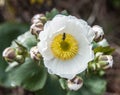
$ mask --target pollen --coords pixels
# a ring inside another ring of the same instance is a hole
[[[64,60],[68,60],[74,58],[78,52],[79,47],[78,44],[77,40],[74,38],[75,37],[70,34],[64,33],[63,34],[59,34],[54,37],[51,43],[51,50],[54,56],[59,59]]]

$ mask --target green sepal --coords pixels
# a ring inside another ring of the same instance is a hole
[[[47,20],[51,20],[52,19],[58,14],[66,15],[67,17],[68,13],[66,10],[64,10],[60,12],[55,8],[53,8],[50,12],[46,12],[46,14]]]
[[[59,12],[56,8],[53,8],[50,12],[46,12],[46,13],[47,20],[51,20],[51,19],[55,17],[53,16],[55,16],[60,13]]]
[[[116,49],[109,47],[111,46],[108,46],[104,47],[100,46],[95,48],[94,49],[94,53],[101,52],[106,55],[108,55],[112,54],[115,50]]]
[[[63,90],[68,89],[67,84],[67,83],[66,79],[60,78],[62,79],[59,79],[60,86],[61,86]]]

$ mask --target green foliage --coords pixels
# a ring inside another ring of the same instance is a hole
[[[12,46],[12,47],[16,47],[16,43],[17,41],[18,42],[20,46],[20,43],[22,45],[28,50],[32,49],[30,48],[37,45],[37,41],[34,35],[32,35],[29,31],[17,37],[16,41],[15,43],[15,41],[13,41]]]
[[[47,72],[45,68],[44,69],[42,65],[38,66],[39,65],[35,62],[29,59],[27,59],[25,63],[11,70],[13,71],[9,72],[9,79],[10,79],[12,84],[16,86],[22,86],[22,87],[31,91],[35,91],[43,88],[45,84],[47,77]]]
[[[59,79],[60,84],[62,88],[63,89],[65,89],[63,90],[67,89],[67,84],[65,79],[61,78],[62,79]]]
[[[84,85],[90,89],[88,90],[92,90],[90,91],[94,93],[94,95],[103,95],[104,91],[105,93],[106,87],[106,81],[105,80],[101,78],[96,76],[97,77],[94,76],[89,78],[84,82],[86,84]]]
[[[4,70],[4,69],[0,67],[0,85],[5,86],[6,86],[6,83],[3,82],[7,79],[7,74]]]
[[[112,52],[116,49],[109,47],[111,46],[105,46],[107,47],[98,46],[100,47],[96,47],[94,50],[94,53],[101,52],[102,52],[107,55],[112,54]]]
[[[54,75],[48,75],[48,78],[45,86],[44,89],[40,90],[35,93],[35,95],[66,95],[65,89],[64,91],[60,86],[58,77]]]
[[[67,11],[65,10],[61,12],[60,12],[56,9],[55,8],[53,9],[49,12],[46,12],[46,16],[48,20],[50,20],[56,16],[58,14],[68,15]]]
[[[70,91],[66,94],[69,95],[103,95],[104,91],[105,93],[106,87],[106,81],[96,76],[97,77],[93,77],[85,78],[84,80],[84,84],[82,88],[80,90],[76,91]]]
[[[35,95],[103,95],[106,89],[106,81],[103,79],[97,76],[93,76],[89,77],[91,76],[87,77],[83,76],[84,82],[84,84],[82,88],[77,91],[72,91],[68,90],[66,83],[66,80],[64,79],[59,79],[59,82],[57,77],[53,75],[49,75],[45,86],[43,89],[36,92],[35,91]],[[60,86],[61,84],[62,88]],[[59,83],[60,81],[60,85]]]

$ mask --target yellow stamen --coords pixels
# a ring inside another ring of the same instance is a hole
[[[58,34],[60,35],[55,36],[51,44],[51,49],[55,57],[60,59],[63,60],[67,60],[72,58],[78,53],[78,49],[79,49],[77,40],[70,34],[65,34],[64,32],[64,35],[62,34]],[[64,41],[63,39],[63,35],[64,37],[65,35]]]

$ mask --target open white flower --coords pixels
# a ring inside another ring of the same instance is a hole
[[[94,57],[94,55],[92,49],[91,43],[93,40],[95,35],[92,29],[84,20],[75,18],[76,17],[70,16],[58,15],[54,17],[52,21],[48,21],[45,25],[43,30],[39,35],[40,42],[38,44],[38,49],[44,59],[44,63],[45,65],[48,69],[49,73],[55,74],[60,76],[61,77],[71,79],[77,74],[81,73],[82,72],[87,68],[88,64],[88,62],[92,60]]]

